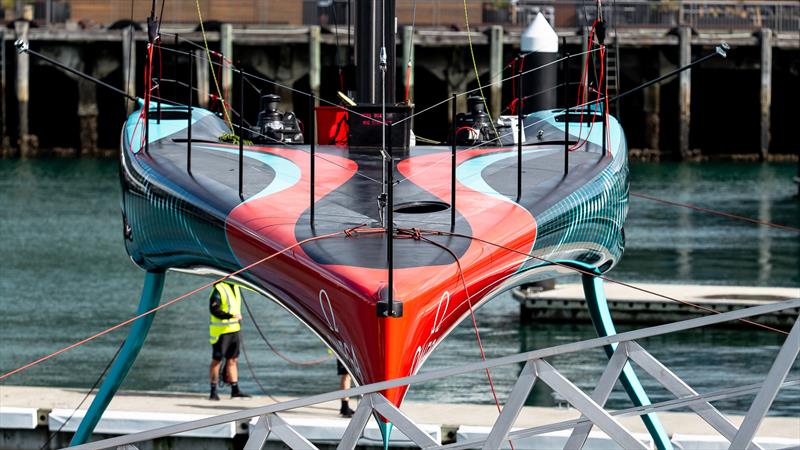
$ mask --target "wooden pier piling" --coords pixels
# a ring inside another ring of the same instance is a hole
[[[659,151],[660,147],[660,128],[661,90],[661,86],[657,83],[643,90],[643,104],[645,124],[644,132],[645,148],[649,150]]]
[[[207,53],[203,50],[198,49],[194,51],[194,57],[196,78],[196,82],[198,105],[202,108],[208,108],[210,91],[209,93],[209,62],[207,58]]]
[[[34,149],[32,139],[29,133],[29,82],[30,56],[25,52],[21,52],[16,54],[16,94],[18,105],[18,143],[19,153],[22,158],[31,156]],[[22,39],[27,43],[29,31],[29,22],[23,20],[14,22],[15,35],[15,39]]]
[[[97,140],[98,142],[98,110],[96,84],[83,78],[77,80],[78,88],[78,104],[77,113],[79,120],[79,132],[80,144],[79,155],[85,157],[96,156],[98,151]],[[87,69],[86,72],[91,72]]]
[[[761,50],[760,77],[760,150],[759,156],[762,161],[768,159],[771,136],[770,126],[771,122],[771,117],[770,113],[772,97],[772,29],[765,28],[761,30],[759,34]]]
[[[6,62],[5,27],[0,27],[0,156],[6,156],[10,151],[10,143],[8,143],[6,101]]]
[[[309,87],[315,99],[315,106],[319,106],[319,101],[321,81],[321,30],[320,26],[311,26],[309,29]],[[311,110],[309,114],[314,113]]]
[[[221,83],[222,95],[227,102],[231,102],[233,97],[232,89],[233,75],[233,66],[227,62],[233,61],[233,26],[230,24],[222,24],[220,28],[220,51],[224,57],[218,58],[216,62],[222,64],[222,78]],[[226,103],[224,107],[230,111],[232,106],[230,103]]]
[[[691,103],[691,69],[680,72],[679,79],[679,122],[678,147],[680,158],[684,160],[691,158],[690,137]],[[690,27],[683,26],[678,29],[679,39],[679,58],[678,67],[682,67],[690,64],[692,59],[691,50],[692,31]]]
[[[136,46],[134,38],[135,29],[130,26],[122,30],[122,59],[121,64],[123,77],[124,89],[127,94],[136,97],[136,82],[137,78],[136,65]],[[124,99],[127,114],[131,113],[135,107],[134,102],[125,97]]]

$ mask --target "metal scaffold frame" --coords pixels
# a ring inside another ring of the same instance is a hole
[[[616,417],[641,415],[683,407],[688,407],[731,443],[730,449],[761,449],[752,440],[781,387],[800,384],[800,379],[785,380],[800,351],[800,320],[796,320],[762,383],[731,388],[711,393],[700,394],[636,342],[643,339],[791,309],[800,310],[800,298],[778,303],[753,307],[619,334],[566,344],[466,365],[278,403],[80,445],[76,449],[101,449],[129,445],[206,427],[258,417],[256,424],[251,430],[245,449],[261,449],[269,436],[275,436],[292,449],[313,449],[317,448],[279,416],[280,412],[313,405],[349,396],[363,396],[337,448],[353,450],[371,415],[378,414],[390,421],[419,447],[453,449],[470,448],[497,449],[503,442],[559,430],[573,429],[565,448],[574,449],[582,448],[595,425],[624,449],[647,449],[645,445],[618,421]],[[486,439],[471,440],[442,446],[379,392],[390,388],[420,383],[510,364],[525,364],[502,410]],[[627,364],[635,364],[675,396],[674,400],[617,411],[608,411],[603,406]],[[527,429],[511,431],[529,393],[538,379],[563,397],[583,415],[577,419]],[[544,359],[553,356],[608,346],[614,347],[614,351],[592,394],[586,394]],[[712,401],[753,394],[755,398],[739,428],[712,405]]]

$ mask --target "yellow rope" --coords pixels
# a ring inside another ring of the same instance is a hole
[[[222,103],[225,119],[232,131],[233,129],[233,125],[229,115],[227,107],[216,76],[204,28],[203,20],[199,0],[195,0],[196,7],[203,39],[208,62],[210,69],[218,95]]]
[[[469,48],[476,80],[478,85],[478,89],[491,124],[494,133],[497,138],[500,138],[495,127],[491,112],[484,95],[475,57],[471,38],[471,34],[468,15],[467,0],[463,0],[465,21],[467,32]]]

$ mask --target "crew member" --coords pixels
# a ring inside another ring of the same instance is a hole
[[[210,381],[211,385],[210,400],[219,400],[217,389],[221,364],[223,357],[226,361],[223,371],[223,381],[231,385],[231,398],[246,398],[250,396],[240,391],[238,384],[238,369],[237,364],[240,342],[240,330],[242,293],[239,286],[226,282],[220,282],[215,285],[210,297],[210,342],[212,346],[212,360],[210,366]]]

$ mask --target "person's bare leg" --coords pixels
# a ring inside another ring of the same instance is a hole
[[[229,358],[226,366],[228,371],[227,376],[228,374],[228,379],[231,384],[238,383],[238,358]]]
[[[219,400],[217,389],[221,360],[214,360],[212,359],[209,372],[209,376],[211,387],[210,400]]]
[[[249,398],[251,396],[241,392],[238,385],[238,358],[229,358],[226,365],[228,372],[228,379],[230,380],[231,388],[231,397]]]
[[[344,417],[352,417],[354,411],[350,408],[349,403],[349,397],[343,397],[341,400],[340,415]],[[340,376],[340,388],[344,390],[351,388],[351,378],[349,374],[345,374]]]
[[[340,382],[340,389],[345,390],[350,389],[351,385],[351,378],[349,374],[343,374],[345,375],[341,375]],[[349,397],[343,397],[342,400],[345,401],[349,401]]]
[[[212,360],[210,367],[210,371],[209,375],[211,384],[214,385],[218,385],[219,372],[220,370],[221,360]]]

